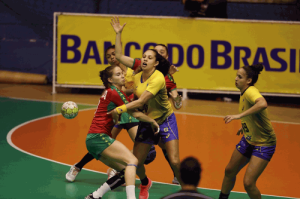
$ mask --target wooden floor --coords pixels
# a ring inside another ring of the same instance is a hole
[[[225,167],[228,162],[232,152],[241,137],[235,135],[240,125],[240,121],[234,121],[226,126],[223,121],[224,116],[230,114],[236,114],[238,111],[238,103],[234,102],[230,103],[226,102],[199,100],[185,100],[182,109],[176,112],[176,116],[180,135],[180,159],[190,155],[197,157],[202,162],[203,172],[200,187],[206,188],[211,190],[220,189]],[[86,152],[84,140],[94,113],[94,108],[91,110],[83,110],[74,120],[66,120],[60,115],[37,120],[23,125],[16,129],[12,135],[11,141],[21,149],[35,155],[56,161],[71,165],[78,161]],[[262,193],[268,195],[299,198],[300,174],[299,168],[300,162],[299,156],[300,146],[300,135],[299,131],[300,127],[300,108],[281,107],[278,105],[268,107],[269,115],[276,133],[278,141],[275,155],[265,171],[258,181],[258,185]],[[35,100],[41,100],[57,102],[62,102],[72,100],[79,104],[86,104],[97,105],[99,99],[99,95],[89,94],[74,94],[70,93],[70,89],[60,89],[58,94],[51,95],[51,86],[29,85],[20,85],[0,84],[0,96],[3,97],[23,98]],[[169,183],[172,179],[172,174],[170,169],[163,157],[159,148],[156,147],[158,154],[157,159],[147,167],[147,174],[153,180],[158,182]],[[105,172],[107,167],[96,161],[93,161],[85,167],[88,169]],[[240,172],[237,178],[237,182],[234,191],[241,192],[245,192],[242,184],[245,169]],[[122,141],[128,148],[132,149],[132,143],[127,134],[123,131],[117,139]],[[39,143],[35,142],[38,137]]]

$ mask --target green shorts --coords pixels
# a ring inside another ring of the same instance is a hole
[[[116,140],[103,133],[99,134],[99,133],[96,134],[88,134],[86,138],[86,145],[87,149],[91,155],[93,155],[94,158],[98,160],[101,156],[101,153],[115,141]]]

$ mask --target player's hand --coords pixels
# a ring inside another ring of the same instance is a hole
[[[126,24],[125,22],[123,25],[120,25],[119,18],[117,17],[115,17],[111,19],[111,24],[114,29],[115,32],[117,33],[121,33]]]
[[[167,72],[171,75],[172,75],[177,72],[179,72],[178,68],[176,66],[172,65],[171,64],[169,71]]]
[[[151,126],[153,130],[154,134],[154,135],[159,133],[160,129],[159,126],[155,120],[154,120],[152,124],[151,122]]]
[[[177,110],[181,108],[182,104],[182,96],[178,94],[179,95],[175,96],[170,92],[169,91],[170,96],[171,96],[174,103],[174,106]]]
[[[240,119],[240,116],[238,115],[227,115],[226,117],[225,115],[224,122],[225,120],[225,124],[227,124],[233,120],[238,119]]]
[[[107,113],[108,115],[112,115],[113,121],[115,124],[118,124],[120,120],[120,116],[117,112],[116,109],[113,110]]]
[[[243,134],[243,130],[242,127],[238,130],[237,135]]]

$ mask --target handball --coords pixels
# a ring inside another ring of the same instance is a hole
[[[77,105],[76,103],[71,101],[68,101],[66,102],[62,105],[61,112],[64,117],[68,119],[72,119],[76,117],[78,113],[79,110]]]

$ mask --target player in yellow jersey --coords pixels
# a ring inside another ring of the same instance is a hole
[[[179,154],[178,131],[176,119],[172,109],[171,104],[168,99],[165,78],[169,70],[171,64],[154,49],[151,49],[144,52],[141,62],[142,71],[134,76],[134,81],[135,85],[134,92],[136,100],[125,105],[118,107],[111,112],[114,116],[115,120],[118,120],[118,114],[124,113],[128,110],[133,110],[138,108],[143,109],[147,116],[156,120],[160,127],[160,131],[156,135],[147,123],[141,122],[140,121],[137,134],[135,141],[133,152],[138,159],[139,162],[137,172],[142,184],[139,196],[140,199],[147,199],[149,196],[149,190],[152,184],[151,180],[146,175],[143,163],[152,144],[157,144],[160,138],[165,147],[172,167],[177,178],[179,179],[179,167],[180,163]],[[116,58],[125,65],[133,65],[133,59],[121,54],[121,33],[124,27],[120,25],[118,19],[113,19],[111,23],[116,33]]]
[[[223,180],[221,192],[219,198],[223,199],[228,197],[235,184],[236,176],[241,169],[247,164],[249,163],[244,178],[244,187],[250,198],[255,199],[261,199],[261,194],[256,185],[256,182],[258,178],[267,166],[275,151],[276,145],[276,136],[267,114],[267,103],[265,99],[254,85],[258,81],[258,76],[263,69],[263,64],[256,64],[258,65],[244,66],[237,71],[237,75],[235,79],[235,85],[241,92],[239,104],[239,114],[235,115],[229,115],[224,118],[226,124],[236,119],[241,119],[242,126],[238,131],[237,135],[244,134],[241,140],[237,145],[225,170],[225,175]]]

